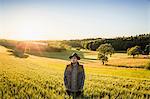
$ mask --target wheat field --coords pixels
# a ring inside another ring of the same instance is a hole
[[[53,54],[58,56],[54,58],[49,58],[31,55],[27,58],[19,58],[14,56],[9,53],[7,48],[0,46],[0,99],[18,99],[22,98],[33,99],[64,99],[64,98],[68,99],[73,97],[69,97],[65,91],[63,80],[63,75],[65,67],[69,62],[69,60],[62,59],[56,58],[62,55],[60,54]],[[108,62],[106,66],[103,66],[100,61],[96,60],[97,52],[87,51],[82,51],[85,57],[80,61],[84,66],[86,77],[84,87],[84,96],[81,98],[90,99],[146,99],[150,99],[150,71],[142,68],[135,68],[133,67],[144,66],[145,62],[149,62],[149,59],[141,58],[133,59],[122,53],[117,53],[110,57]],[[121,65],[124,66],[132,66],[133,68],[117,67]]]

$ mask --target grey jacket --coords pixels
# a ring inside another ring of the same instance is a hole
[[[67,65],[65,70],[64,73],[64,82],[66,89],[67,90],[71,90],[71,84],[72,70],[72,63]],[[85,74],[84,69],[82,64],[81,66],[78,62],[77,65],[78,63],[78,67],[77,80],[77,89],[79,90],[83,90],[84,82],[85,78]]]

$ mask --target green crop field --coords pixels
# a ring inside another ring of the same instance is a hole
[[[9,52],[7,48],[0,46],[0,99],[22,99],[26,98],[29,99],[62,99],[66,98],[66,99],[70,98],[65,91],[63,80],[63,75],[65,67],[69,62],[68,57],[73,51],[56,52],[44,53],[39,53],[42,54],[37,56],[31,55],[27,58],[19,58],[14,56]],[[84,87],[84,97],[82,98],[89,99],[145,99],[150,99],[150,70],[147,70],[141,67],[145,66],[144,65],[150,61],[146,56],[139,56],[139,58],[132,59],[123,53],[117,53],[110,57],[109,56],[109,61],[106,65],[102,65],[100,61],[96,60],[97,52],[87,51],[83,50],[81,51],[77,51],[83,59],[79,62],[84,65],[86,76]]]

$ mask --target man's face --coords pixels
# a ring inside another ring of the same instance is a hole
[[[78,62],[76,55],[75,57],[74,55],[71,59],[71,63],[73,63],[73,64]]]

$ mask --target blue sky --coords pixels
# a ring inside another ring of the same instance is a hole
[[[150,0],[0,0],[0,38],[17,39],[74,39],[87,38],[94,37],[94,38],[98,37],[109,38],[121,36],[128,36],[146,33],[150,32],[150,22],[149,18],[150,14]]]

